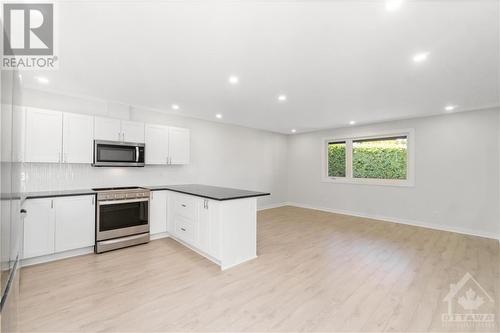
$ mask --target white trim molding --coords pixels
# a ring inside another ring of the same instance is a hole
[[[282,203],[277,203],[260,206],[258,206],[257,211],[261,211],[269,209],[277,208],[287,206],[290,204],[287,202],[280,202]]]
[[[386,222],[395,223],[425,228],[456,233],[493,239],[500,241],[500,234],[496,234],[492,232],[479,231],[467,228],[448,226],[444,226],[439,224],[406,219],[389,217],[378,215],[373,215],[364,213],[342,210],[325,207],[321,207],[305,204],[293,202],[289,202],[287,206],[291,206],[295,207],[315,210],[338,214],[371,219],[382,222]]]
[[[369,185],[396,186],[411,187],[415,186],[415,131],[412,127],[405,129],[399,129],[373,132],[357,133],[359,134],[337,137],[326,137],[322,139],[321,146],[321,181],[324,182],[346,184],[360,184]],[[376,139],[393,137],[396,136],[407,136],[407,179],[403,180],[389,179],[371,179],[353,178],[352,173],[352,152],[353,140],[366,139]],[[328,177],[328,143],[336,141],[346,142],[346,177]]]
[[[82,255],[93,254],[94,252],[94,246],[86,247],[52,254],[35,257],[31,258],[21,259],[21,267],[25,267],[42,263],[44,263],[64,259]]]

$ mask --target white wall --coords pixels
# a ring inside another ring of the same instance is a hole
[[[26,191],[73,189],[109,186],[144,185],[156,185],[190,183],[197,183],[272,192],[272,196],[259,198],[259,208],[286,201],[286,174],[282,172],[286,163],[287,138],[283,135],[263,131],[156,112],[151,110],[129,107],[118,104],[78,97],[73,97],[26,89],[23,99],[26,106],[80,113],[93,114],[145,122],[158,123],[189,128],[191,129],[191,164],[184,166],[147,166],[143,168],[94,168],[88,165],[26,164],[25,168],[26,182]]]
[[[151,166],[143,168],[93,168],[87,165],[30,164],[26,166],[27,191],[84,188],[106,186],[176,184],[183,183],[200,183],[272,192],[272,196],[259,199],[259,208],[286,202],[352,214],[498,238],[500,234],[500,111],[496,109],[406,120],[287,136],[251,129],[179,116],[98,100],[67,96],[27,89],[24,94],[24,103],[29,106],[114,117],[191,128],[192,163],[187,166]],[[409,128],[415,128],[416,152],[415,187],[389,187],[385,186],[321,183],[321,142],[326,137]]]
[[[365,126],[330,130],[291,136],[288,143],[288,200],[293,203],[347,213],[462,232],[487,236],[496,238],[500,236],[500,219],[499,206],[500,198],[499,175],[500,153],[499,130],[500,124],[499,115],[500,111],[496,109],[390,122]],[[362,133],[407,128],[415,128],[416,178],[414,187],[398,187],[350,184],[325,183],[321,181],[321,158],[322,140],[329,136],[338,137]]]

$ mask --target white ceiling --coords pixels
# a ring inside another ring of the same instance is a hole
[[[454,1],[404,0],[399,10],[387,12],[384,1],[204,1],[119,1],[65,2],[58,5],[60,67],[58,71],[25,74],[26,85],[39,84],[38,88],[54,90],[171,111],[171,104],[180,104],[179,114],[287,133],[294,127],[299,132],[322,128],[346,126],[353,119],[357,124],[442,113],[446,104],[459,105],[458,111],[499,105],[499,1],[488,0]],[[411,58],[418,52],[430,52],[427,61],[415,64]],[[35,75],[49,77],[50,84],[42,85],[33,80]],[[227,83],[230,75],[239,76],[239,84],[234,86]],[[288,98],[283,104],[277,101],[278,94],[286,94]],[[224,115],[220,121],[214,117],[217,113]]]

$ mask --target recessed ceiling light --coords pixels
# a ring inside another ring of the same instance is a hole
[[[419,53],[413,56],[413,61],[417,63],[423,62],[423,61],[427,60],[429,53],[430,52],[421,52],[423,53]]]
[[[291,131],[292,133],[296,133],[296,129],[292,129]]]
[[[221,119],[222,118],[222,114],[216,114],[215,116],[216,118]]]
[[[353,120],[352,119],[349,123],[349,125],[354,125],[357,123]]]
[[[45,77],[41,77],[37,76],[38,77],[35,77],[38,82],[42,84],[47,84],[49,83],[49,79]]]
[[[278,97],[278,101],[283,102],[287,100],[287,96],[283,94],[280,94]]]
[[[180,106],[176,104],[172,104],[171,107],[173,110],[179,110],[180,108]]]
[[[455,110],[457,106],[455,105],[446,105],[444,109],[449,112],[454,110],[454,108]]]
[[[394,11],[398,10],[401,6],[403,2],[403,0],[386,0],[385,3],[385,7],[387,11]]]
[[[233,85],[235,85],[239,83],[239,78],[236,76],[233,75],[228,78],[228,82]]]

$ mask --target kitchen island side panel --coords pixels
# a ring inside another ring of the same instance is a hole
[[[246,199],[241,199],[225,201],[220,203],[221,235],[222,242],[221,255],[221,267],[223,270],[253,259],[257,257],[256,248],[256,218],[257,198],[248,198]]]

